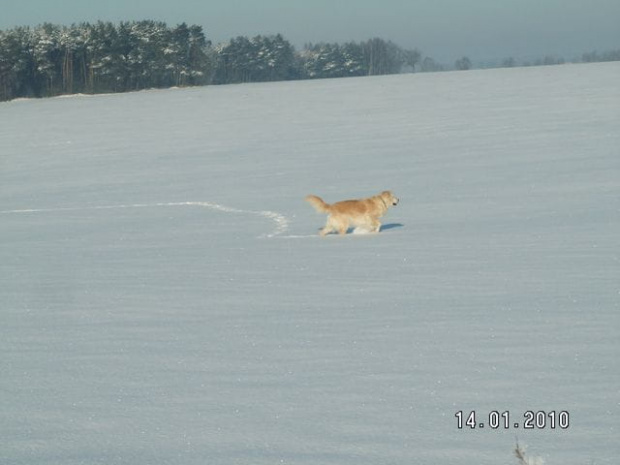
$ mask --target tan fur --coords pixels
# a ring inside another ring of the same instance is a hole
[[[381,225],[379,218],[385,214],[390,206],[398,205],[399,199],[394,196],[391,191],[385,191],[380,194],[369,198],[354,200],[350,200],[340,201],[333,204],[328,204],[319,197],[314,195],[309,195],[305,198],[318,212],[329,214],[326,225],[319,233],[322,237],[331,232],[336,231],[341,235],[345,234],[350,226],[367,228],[372,232],[379,232]]]

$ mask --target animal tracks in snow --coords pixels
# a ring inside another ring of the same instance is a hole
[[[105,210],[141,208],[176,207],[188,207],[205,208],[211,210],[227,213],[262,217],[272,221],[273,225],[272,230],[257,237],[261,238],[288,237],[284,235],[289,230],[289,221],[286,216],[274,211],[264,210],[248,210],[231,207],[211,202],[201,201],[188,201],[186,202],[171,202],[149,203],[124,204],[80,207],[66,207],[35,209],[21,209],[0,211],[0,214],[52,213],[57,212],[80,211]]]

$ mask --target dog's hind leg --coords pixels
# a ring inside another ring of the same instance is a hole
[[[327,221],[326,226],[320,231],[320,235],[323,236],[335,231],[342,235],[346,234],[348,227],[348,222],[345,220],[329,217]]]
[[[328,218],[327,222],[324,228],[319,232],[320,236],[324,236],[330,233],[330,232],[334,231],[334,227],[332,223],[331,218]]]
[[[341,219],[335,223],[335,227],[340,235],[345,235],[347,232],[349,225],[347,221]]]

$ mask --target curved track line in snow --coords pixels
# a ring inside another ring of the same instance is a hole
[[[141,208],[168,207],[194,206],[229,213],[260,216],[271,220],[275,223],[275,227],[270,233],[266,233],[259,236],[261,238],[271,238],[280,236],[288,230],[289,222],[285,216],[277,212],[265,210],[261,211],[247,210],[239,209],[222,205],[216,203],[201,201],[189,201],[187,202],[147,203],[141,204],[126,204],[80,207],[64,207],[41,209],[23,209],[0,211],[1,214],[40,213],[48,213],[74,211],[103,210]]]

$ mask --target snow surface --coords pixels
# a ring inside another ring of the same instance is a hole
[[[517,464],[512,454],[517,440],[548,464],[616,465],[620,457],[620,63],[230,86],[5,103],[0,105],[0,464],[185,464]],[[386,215],[381,234],[317,237],[325,219],[302,200],[310,192],[332,201],[371,195],[390,188],[402,201]],[[570,428],[523,430],[523,414],[527,411],[569,411]],[[492,410],[508,411],[521,428],[490,429],[487,416]],[[486,428],[458,430],[455,412],[475,410]]]

